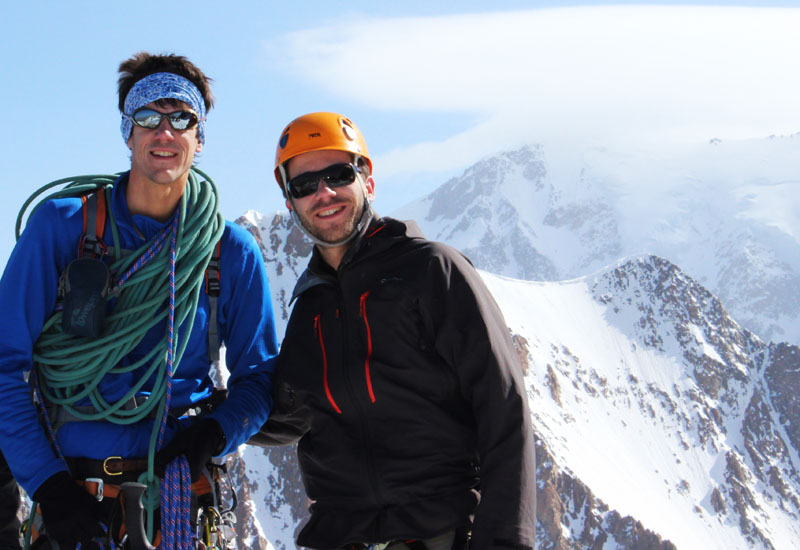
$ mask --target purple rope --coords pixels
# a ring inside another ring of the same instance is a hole
[[[170,254],[169,293],[169,303],[167,329],[167,339],[168,343],[167,356],[167,369],[166,392],[165,401],[158,441],[158,448],[162,447],[168,417],[169,405],[171,398],[173,366],[174,358],[174,326],[175,304],[175,284],[176,262],[176,246],[177,224],[178,218],[176,214],[171,227]]]
[[[185,456],[181,455],[168,464],[161,486],[162,550],[193,550],[191,522],[191,480],[188,462]],[[165,401],[158,441],[158,449],[162,446],[168,418],[169,404],[171,399],[174,352],[175,281],[176,265],[176,246],[178,217],[176,215],[171,226],[169,287],[169,306],[167,328],[167,373]],[[160,238],[162,246],[165,239]]]
[[[166,241],[166,237],[169,231],[173,233],[173,242],[175,238],[174,232],[176,228],[177,220],[176,214],[172,226],[163,229],[155,238],[152,244],[120,278],[116,286],[119,289],[131,276],[148,262],[153,259],[158,252],[162,249]],[[174,250],[172,260],[174,261]]]
[[[181,455],[171,462],[167,467],[161,490],[162,524],[162,544],[161,549],[188,550],[193,550],[193,538],[189,513],[191,502],[191,486],[189,466],[185,456]]]
[[[180,499],[184,522],[179,532],[182,536],[182,543],[181,550],[192,550],[193,546],[193,540],[191,526],[191,478],[188,460],[183,456],[180,462],[182,483],[179,497]]]
[[[174,508],[174,497],[173,493],[175,472],[175,462],[168,464],[165,477],[162,481],[161,494],[161,522],[162,548],[167,549],[175,548],[176,518],[176,511]]]

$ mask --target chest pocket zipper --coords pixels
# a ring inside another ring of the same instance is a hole
[[[342,412],[334,400],[328,384],[328,365],[327,356],[322,331],[320,314],[317,314],[314,319],[314,326],[319,342],[322,355],[323,365],[323,380],[325,393],[328,400],[332,407],[338,414],[342,414]]]
[[[365,291],[360,298],[360,307],[361,315],[365,324],[367,341],[367,351],[364,368],[367,387],[370,398],[372,403],[375,403],[376,399],[373,390],[370,372],[370,362],[372,351],[371,333],[366,311],[366,299],[369,294],[369,291]]]

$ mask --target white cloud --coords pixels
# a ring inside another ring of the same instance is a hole
[[[425,143],[396,150],[381,159],[382,173],[398,173],[411,164],[408,156],[434,158],[445,170],[517,143],[558,139],[597,142],[635,142],[661,140],[706,140],[712,137],[743,138],[800,131],[800,71],[796,70],[796,55],[800,48],[800,9],[700,7],[618,6],[548,9],[489,14],[416,18],[376,18],[339,20],[326,27],[291,33],[281,38],[280,54],[287,70],[331,92],[373,108],[423,112],[462,112],[482,122],[460,134],[436,143]]]

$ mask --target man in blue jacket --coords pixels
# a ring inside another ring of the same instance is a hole
[[[216,210],[213,184],[196,184],[192,164],[204,145],[204,121],[213,101],[207,76],[184,56],[140,53],[120,64],[119,92],[122,138],[130,150],[131,170],[117,177],[102,209],[88,210],[88,217],[100,216],[113,231],[114,254],[108,250],[111,230],[96,236],[102,248],[93,255],[110,267],[109,280],[99,285],[100,294],[108,299],[107,316],[98,335],[70,335],[65,319],[70,311],[97,312],[96,306],[79,293],[105,268],[94,262],[75,263],[77,256],[92,256],[83,244],[87,236],[87,208],[79,197],[48,200],[33,212],[9,259],[0,286],[0,446],[17,481],[40,505],[46,536],[63,548],[88,547],[105,534],[114,500],[87,492],[86,478],[101,478],[106,484],[155,478],[153,474],[167,472],[184,457],[195,482],[209,459],[233,451],[263,425],[271,408],[272,376],[277,349],[269,286],[259,247],[250,233],[222,219]],[[203,275],[212,252],[199,259],[191,257],[204,231],[219,243],[218,297],[203,289]],[[218,350],[208,338],[209,330],[225,343],[225,363],[228,370],[227,399],[212,404],[211,358]],[[79,381],[63,380],[64,372],[82,374],[84,365],[96,365],[98,371]],[[47,419],[31,397],[32,385],[47,404]],[[49,321],[62,309],[63,333]],[[72,342],[78,353],[74,359],[60,359]],[[87,315],[70,316],[72,326],[84,324]],[[62,305],[71,299],[79,304],[71,310]]]

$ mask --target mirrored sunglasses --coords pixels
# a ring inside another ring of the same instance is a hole
[[[342,163],[329,166],[324,169],[319,171],[303,173],[289,180],[286,186],[289,194],[295,199],[302,198],[313,194],[317,191],[320,181],[323,181],[328,187],[333,188],[345,186],[353,183],[356,178],[356,174],[361,172],[361,169],[352,163]]]
[[[167,113],[163,113],[150,109],[138,109],[131,115],[126,115],[132,122],[138,126],[149,129],[154,129],[159,126],[163,118],[167,119],[171,127],[176,130],[186,130],[191,128],[198,124],[199,120],[197,115],[190,111],[178,111]]]

